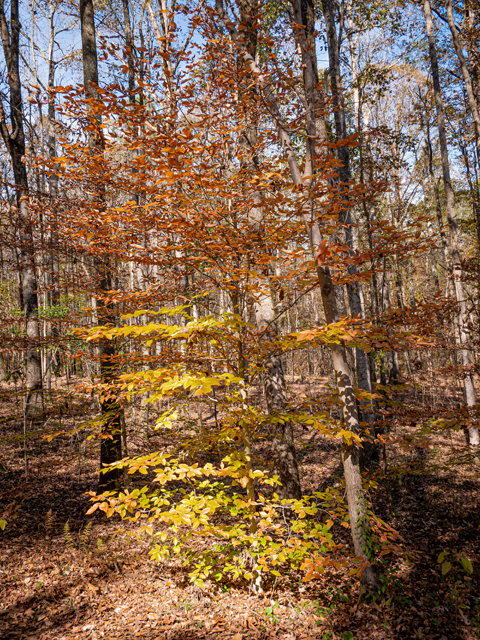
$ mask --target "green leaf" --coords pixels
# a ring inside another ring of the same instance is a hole
[[[5,520],[1,519],[0,522],[0,528],[2,531],[5,530],[6,524],[7,524]]]
[[[443,563],[445,555],[445,552],[443,552],[438,556],[437,561],[439,564]]]
[[[461,555],[460,560],[460,561],[465,571],[470,574],[473,573],[473,569],[472,565],[470,561],[467,557]]]
[[[443,575],[445,575],[451,570],[452,566],[450,562],[446,561],[444,562],[443,563],[441,568],[442,574]]]

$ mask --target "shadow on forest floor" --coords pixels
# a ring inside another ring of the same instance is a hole
[[[263,596],[252,595],[247,589],[228,584],[198,589],[187,582],[184,568],[174,563],[154,566],[148,559],[149,540],[125,535],[135,526],[127,523],[124,533],[115,533],[121,526],[118,520],[104,518],[103,514],[85,515],[89,499],[83,494],[96,487],[96,450],[87,446],[80,457],[80,448],[71,436],[60,436],[50,443],[33,439],[29,442],[29,478],[24,478],[23,448],[17,437],[23,426],[11,419],[0,424],[0,435],[4,440],[0,497],[0,514],[6,510],[7,529],[0,535],[0,639],[69,640],[80,638],[175,640],[227,639],[332,640],[404,640],[412,638],[438,640],[472,640],[480,636],[480,578],[478,481],[472,470],[462,466],[443,471],[440,457],[433,466],[429,449],[414,448],[406,453],[393,444],[390,449],[389,468],[400,465],[410,472],[400,475],[392,473],[379,482],[379,488],[372,497],[376,513],[402,534],[406,549],[412,551],[412,562],[386,556],[387,597],[383,604],[357,607],[357,583],[342,571],[327,571],[320,580],[302,583],[301,574],[286,576],[267,586]],[[329,440],[300,431],[297,438],[306,443],[301,461],[306,490],[318,489],[332,482],[340,482],[341,471],[338,447]],[[442,551],[452,562],[452,570],[443,578],[437,558]],[[473,563],[474,574],[466,575],[455,555],[465,554]],[[335,537],[349,548],[349,531],[336,526]],[[79,543],[88,521],[93,525],[84,547]],[[460,433],[451,443],[460,451],[464,450]],[[398,427],[398,435],[409,433],[409,427]]]

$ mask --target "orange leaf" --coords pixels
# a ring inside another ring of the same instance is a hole
[[[316,260],[316,264],[318,265],[322,263],[324,261],[328,254],[329,250],[326,239],[325,239],[320,242],[318,249],[319,249],[319,251]]]

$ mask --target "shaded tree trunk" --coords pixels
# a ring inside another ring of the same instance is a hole
[[[104,390],[101,397],[102,419],[102,426],[100,450],[100,464],[102,468],[122,459],[122,426],[123,412],[116,398],[112,387],[116,377],[116,350],[114,342],[106,340],[99,344],[100,370],[101,383]],[[85,91],[88,97],[95,100],[99,99],[98,90],[98,68],[93,0],[80,0],[80,10],[83,66]],[[99,490],[115,490],[121,487],[123,479],[122,469],[114,468],[99,475]],[[112,277],[108,257],[104,258],[96,258],[95,265],[100,274],[100,289],[103,294],[112,289]],[[98,113],[91,116],[96,124],[95,131],[89,132],[89,145],[93,154],[102,154],[104,146],[101,128],[101,117]],[[101,303],[99,299],[96,304],[99,322],[109,325],[115,325],[115,313],[112,303]]]
[[[340,54],[337,38],[335,12],[332,0],[321,0],[326,24],[329,56],[329,66],[336,137],[337,141],[348,137],[341,85]],[[338,169],[340,188],[346,193],[344,200],[348,200],[348,185],[352,180],[352,175],[350,163],[350,154],[348,144],[337,148],[338,157],[342,164]],[[362,349],[356,348],[357,375],[358,387],[371,394],[372,390],[369,365],[367,355]],[[351,252],[355,248],[353,211],[352,204],[339,213],[339,225],[345,229],[345,241]],[[350,307],[352,314],[364,318],[364,312],[362,299],[363,295],[361,281],[347,285],[347,289]],[[366,421],[373,423],[375,419],[372,413],[364,410]],[[349,268],[350,275],[355,276],[356,267],[352,264]]]
[[[475,139],[478,157],[480,158],[480,105],[477,100],[477,96],[475,92],[467,62],[464,56],[457,28],[456,27],[453,14],[452,1],[446,0],[447,19],[451,33],[454,46],[457,55],[464,80],[469,105],[473,120],[474,126]],[[472,52],[474,66],[476,64],[476,57],[474,49],[475,45],[471,44],[470,49]]]

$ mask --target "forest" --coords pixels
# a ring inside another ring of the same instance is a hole
[[[0,0],[0,639],[299,640],[473,640],[480,637],[480,402],[480,4],[475,0]]]

